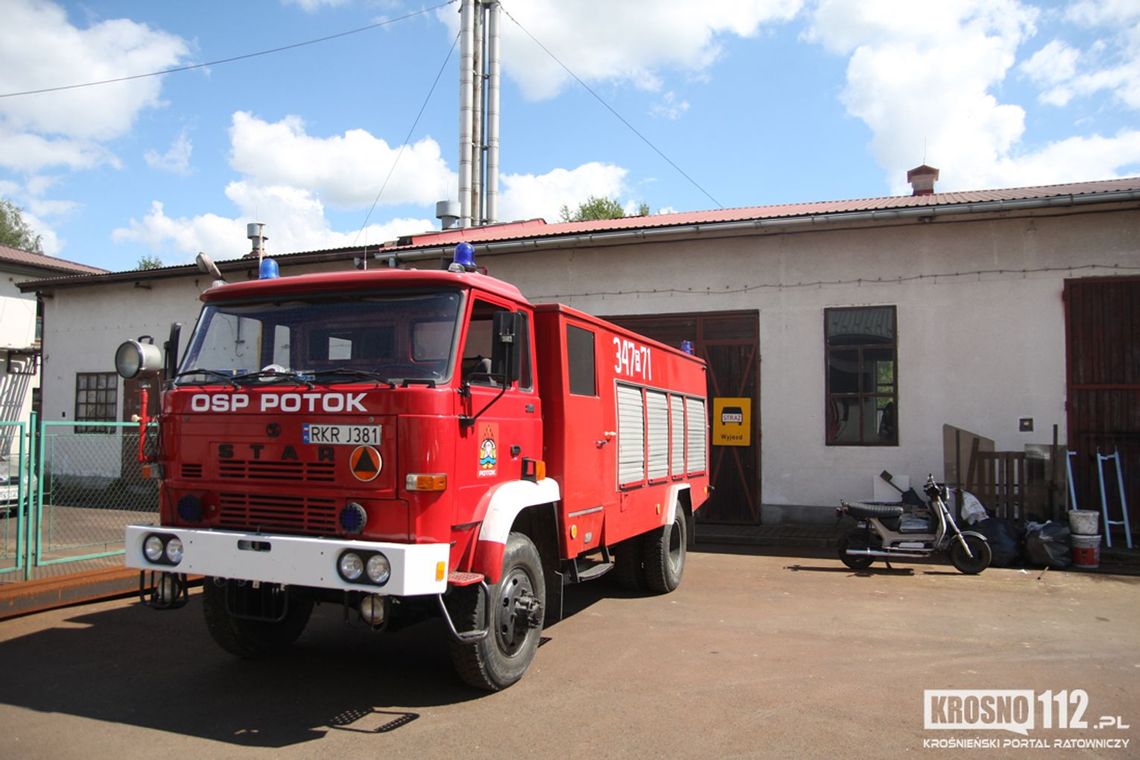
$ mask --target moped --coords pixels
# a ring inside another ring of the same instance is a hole
[[[992,554],[987,540],[981,533],[960,530],[948,506],[949,492],[945,485],[936,483],[931,474],[923,488],[930,502],[925,515],[898,505],[878,504],[842,501],[837,513],[840,517],[847,516],[855,519],[856,524],[840,536],[838,543],[838,556],[846,566],[855,570],[867,569],[876,559],[892,560],[925,558],[949,550],[951,564],[963,574],[978,574],[990,565]]]

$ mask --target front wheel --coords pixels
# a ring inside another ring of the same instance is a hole
[[[546,592],[541,560],[534,543],[524,534],[511,532],[504,550],[502,578],[490,589],[491,613],[490,630],[485,638],[472,644],[451,640],[450,651],[454,666],[462,679],[471,686],[490,691],[499,691],[518,681],[524,674],[534,657],[541,639]],[[483,625],[485,596],[476,586],[456,590],[450,604],[452,618],[461,630],[472,630]]]
[[[265,585],[257,589],[231,581],[207,577],[203,583],[202,606],[208,631],[217,644],[230,653],[246,659],[259,659],[283,653],[300,636],[308,622],[314,607],[313,600],[289,588]],[[275,610],[280,613],[275,620],[258,620],[234,615],[227,601],[227,593],[231,595],[231,602],[251,606],[252,597],[257,596],[258,607]]]
[[[988,542],[984,538],[974,535],[965,534],[959,538],[955,537],[952,541],[950,553],[950,559],[955,568],[965,574],[978,574],[990,565],[992,558],[992,552]],[[961,539],[966,543],[972,556],[968,556]]]

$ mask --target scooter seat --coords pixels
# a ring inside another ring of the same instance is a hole
[[[891,505],[856,502],[851,503],[843,502],[846,508],[846,512],[853,517],[862,518],[867,518],[890,519],[899,517],[905,512],[904,507]]]

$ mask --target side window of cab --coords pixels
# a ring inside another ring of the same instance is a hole
[[[507,308],[478,299],[473,306],[461,361],[462,380],[476,386],[501,387],[504,367],[495,365],[494,341],[498,339],[493,330],[495,314],[509,312]],[[516,339],[521,340],[519,390],[531,390],[533,386],[533,376],[531,364],[531,340],[529,320],[524,312],[520,321],[522,328]]]

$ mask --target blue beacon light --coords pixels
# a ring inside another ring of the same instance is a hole
[[[264,258],[259,265],[259,279],[274,279],[279,278],[279,267],[277,262],[271,258]]]
[[[476,271],[475,254],[475,250],[474,246],[466,242],[461,242],[456,245],[453,261],[453,265],[458,265],[463,271],[470,272]]]

